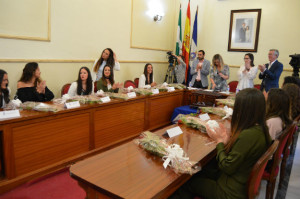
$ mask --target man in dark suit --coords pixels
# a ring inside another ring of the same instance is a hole
[[[264,90],[267,92],[272,88],[279,88],[279,84],[278,84],[280,76],[283,70],[283,64],[278,61],[277,59],[279,55],[279,51],[276,49],[270,49],[268,54],[269,62],[269,63],[263,65],[259,65],[258,67],[260,71],[261,71],[259,75],[259,79],[262,79],[261,87],[260,87],[263,92]]]
[[[242,26],[239,31],[239,41],[241,42],[245,42],[246,40],[246,24],[244,23],[243,22]]]

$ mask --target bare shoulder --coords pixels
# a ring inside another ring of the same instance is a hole
[[[17,84],[17,89],[26,87],[30,87],[33,85],[23,82],[19,81]]]

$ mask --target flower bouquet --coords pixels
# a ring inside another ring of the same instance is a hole
[[[209,113],[214,114],[219,116],[223,119],[227,118],[231,116],[233,111],[232,108],[224,107],[225,108],[215,107],[200,107],[201,112],[205,113]]]
[[[128,100],[129,98],[127,94],[123,93],[113,93],[107,92],[106,94],[111,98],[119,99]]]
[[[153,94],[152,91],[153,90],[141,88],[135,88],[133,91],[141,95],[152,95]]]
[[[167,85],[170,87],[175,87],[173,88],[181,90],[186,88],[187,87],[183,84],[176,83],[178,84],[174,83],[172,84]]]
[[[175,173],[187,173],[191,175],[199,171],[201,168],[197,166],[195,166],[196,162],[189,161],[189,159],[190,158],[186,157],[186,154],[180,146],[176,144],[169,145],[165,139],[155,134],[148,131],[146,131],[141,134],[140,138],[136,139],[135,142],[137,144],[145,150],[154,155],[161,157],[164,162],[163,165],[165,168],[169,166],[174,169]]]
[[[55,112],[59,111],[59,108],[57,106],[53,105],[45,104],[46,103],[34,102],[28,101],[26,102],[25,102],[20,105],[20,109],[23,110],[33,110],[45,112]]]
[[[232,107],[234,107],[234,104],[235,100],[234,99],[230,99],[226,98],[228,99],[216,99],[217,104],[221,104],[226,105]]]
[[[95,95],[87,95],[85,96],[77,96],[71,97],[71,98],[66,100],[66,102],[70,102],[79,101],[80,104],[95,104],[99,103],[98,104],[102,103],[102,102],[99,97],[98,97]]]

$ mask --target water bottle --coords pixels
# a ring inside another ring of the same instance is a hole
[[[230,86],[228,84],[227,89],[227,93],[230,93]]]

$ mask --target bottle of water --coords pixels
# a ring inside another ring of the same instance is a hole
[[[230,93],[230,86],[228,84],[227,89],[227,93]]]

